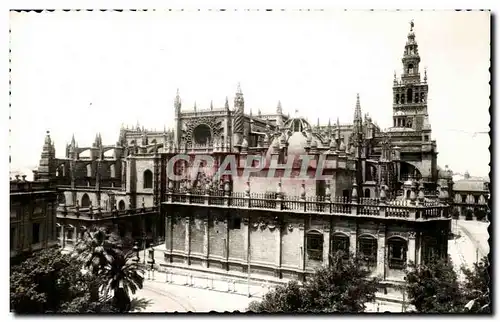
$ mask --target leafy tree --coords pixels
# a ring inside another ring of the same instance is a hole
[[[466,278],[463,287],[463,291],[465,299],[468,302],[465,308],[467,312],[481,313],[491,313],[489,286],[490,277],[489,279],[489,266],[487,257],[483,257],[479,263],[475,263],[473,269],[462,267],[462,271]]]
[[[101,301],[91,301],[88,297],[89,291],[89,281],[96,278],[83,273],[81,263],[74,261],[68,254],[62,254],[58,248],[50,248],[34,253],[20,264],[11,267],[10,292],[10,306],[12,311],[23,314],[30,313],[34,314],[38,313],[53,313],[68,310],[72,312],[86,312],[83,306],[93,306],[95,311],[100,311],[105,304]]]
[[[417,265],[411,264],[406,273],[407,291],[410,304],[414,305],[417,311],[423,313],[442,313],[459,312],[463,306],[463,299],[459,282],[457,276],[450,259],[435,259],[425,264]]]
[[[347,260],[342,258],[342,252],[331,257],[332,264],[328,267],[320,268],[301,286],[294,282],[290,282],[285,286],[279,286],[274,290],[265,295],[261,302],[252,302],[248,310],[259,312],[362,312],[366,309],[365,303],[374,301],[379,279],[370,277],[371,272],[365,268],[361,260],[351,255]]]

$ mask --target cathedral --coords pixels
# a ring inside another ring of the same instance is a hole
[[[239,84],[233,99],[218,107],[184,109],[179,91],[174,100],[175,124],[173,130],[149,131],[140,127],[122,127],[116,145],[104,145],[98,133],[92,146],[79,147],[74,137],[66,147],[66,158],[57,158],[49,134],[45,140],[40,168],[34,179],[51,181],[58,189],[57,235],[62,246],[74,244],[90,225],[104,225],[148,246],[164,245],[163,266],[222,271],[228,274],[260,274],[279,279],[303,279],[317,267],[328,265],[332,255],[338,251],[357,253],[363,257],[368,268],[388,285],[402,283],[404,266],[410,262],[422,263],[434,256],[446,257],[450,224],[449,206],[452,186],[451,172],[438,169],[436,141],[432,139],[427,100],[429,89],[426,70],[421,73],[419,52],[412,21],[402,59],[403,71],[401,75],[394,75],[392,117],[394,126],[383,132],[367,114],[363,115],[360,96],[353,97],[353,122],[341,125],[338,121],[312,125],[303,116],[285,114],[279,101],[273,114],[253,113],[245,104],[244,94]],[[215,161],[214,165],[202,164],[195,176],[185,175],[181,180],[170,180],[167,165],[172,158],[182,154],[189,158],[175,164],[173,172],[189,173],[196,155],[210,155]],[[238,175],[212,176],[213,168],[217,168],[227,156],[235,157]],[[305,169],[309,177],[300,179],[295,178],[304,166],[296,160],[305,155],[311,158]],[[241,176],[248,165],[256,166],[253,156],[259,156],[261,171]],[[321,180],[314,176],[321,163]]]

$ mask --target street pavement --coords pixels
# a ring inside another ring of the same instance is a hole
[[[144,298],[151,301],[150,305],[146,309],[140,312],[208,312],[212,311],[221,312],[232,312],[237,311],[244,312],[251,301],[261,299],[257,297],[262,290],[256,285],[251,286],[250,291],[254,296],[248,298],[248,286],[241,283],[237,283],[227,282],[215,279],[198,277],[189,275],[172,274],[168,274],[161,272],[155,272],[154,280],[150,279],[145,279],[144,288],[136,293],[133,298]]]

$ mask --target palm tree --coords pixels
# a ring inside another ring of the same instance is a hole
[[[113,306],[120,310],[120,312],[125,312],[129,310],[131,302],[130,294],[134,294],[138,289],[142,289],[144,280],[144,269],[142,264],[135,259],[136,254],[132,251],[130,251],[125,254],[121,254],[115,257],[106,267],[105,277],[106,281],[105,292],[107,293],[113,290]]]
[[[105,227],[94,227],[91,229],[85,231],[82,239],[76,244],[72,255],[82,262],[85,269],[89,269],[93,274],[97,274],[114,260],[112,259],[122,253],[120,239],[115,233],[109,233]]]
[[[114,261],[114,259],[122,255],[121,244],[118,236],[113,233],[109,233],[105,227],[94,227],[91,229],[85,231],[82,239],[76,244],[72,254],[72,256],[83,263],[83,268],[89,270],[91,274],[96,276],[105,272],[107,266]],[[100,283],[92,286],[91,300],[97,300],[99,297],[99,288],[103,285]]]

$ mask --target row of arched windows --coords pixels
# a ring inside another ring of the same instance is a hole
[[[400,237],[394,236],[387,239],[388,249],[388,256],[389,268],[394,269],[403,269],[407,260],[407,241]],[[357,238],[357,253],[365,262],[370,267],[375,267],[377,263],[378,242],[376,238],[370,235],[362,235]],[[306,243],[307,255],[310,260],[314,260],[323,261],[323,234],[317,231],[312,231],[307,234]],[[350,247],[350,240],[349,236],[343,233],[336,233],[332,235],[331,248],[331,253],[335,254],[338,252],[342,252],[346,259],[349,255]]]
[[[411,88],[407,90],[406,95],[404,93],[400,94],[396,94],[394,98],[394,102],[395,104],[416,103],[421,103],[425,102],[425,93],[423,92],[417,92],[413,93],[413,91]]]

